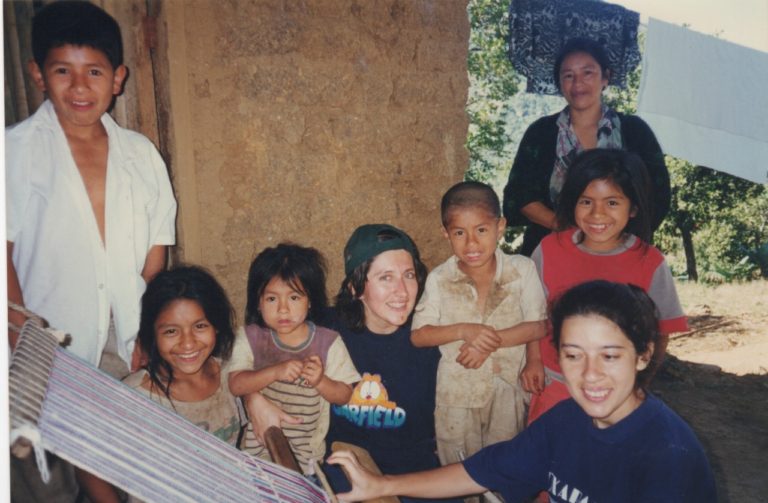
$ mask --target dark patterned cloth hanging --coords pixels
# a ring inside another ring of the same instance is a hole
[[[610,84],[625,88],[627,74],[635,68],[641,59],[637,41],[639,14],[621,6],[593,0],[512,0],[509,11],[510,33],[509,56],[514,68],[528,79],[526,92],[554,95],[558,94],[553,77],[554,59],[565,40],[576,37],[587,37],[602,43],[606,49],[611,62],[613,73]]]

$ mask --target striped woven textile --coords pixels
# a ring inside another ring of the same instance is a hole
[[[61,348],[55,335],[30,320],[24,326],[10,363],[9,376],[11,438],[15,438],[19,432],[35,432],[26,436],[40,447],[108,481],[135,496],[149,502],[291,502],[300,503],[329,502],[329,496],[302,476],[272,463],[251,457],[209,434],[175,413],[160,406]]]

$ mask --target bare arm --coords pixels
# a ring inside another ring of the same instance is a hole
[[[156,245],[150,248],[147,254],[141,275],[145,283],[149,283],[158,273],[165,269],[167,257],[167,247],[164,245]],[[129,370],[134,371],[146,364],[148,357],[144,353],[140,345],[141,344],[135,343]]]
[[[115,488],[108,482],[90,473],[79,468],[75,467],[75,473],[78,483],[88,496],[88,500],[94,503],[120,503],[121,501]]]
[[[288,360],[288,361],[273,365],[257,370],[248,370],[234,371],[229,374],[228,381],[230,392],[236,396],[241,396],[260,391],[275,381],[293,382],[300,376],[303,365],[301,361],[297,360]]]
[[[7,240],[7,285],[8,301],[24,306],[23,296],[15,267],[12,260],[13,243]],[[8,322],[12,323],[20,327],[26,320],[26,316],[12,309],[8,309]],[[14,349],[18,339],[18,332],[8,329],[8,339],[11,349]]]
[[[502,339],[492,327],[485,325],[474,323],[458,323],[456,324],[439,326],[433,325],[425,325],[416,330],[412,331],[411,338],[413,345],[419,347],[425,347],[438,346],[459,340],[464,340],[481,351],[490,353],[496,350],[502,344]]]
[[[338,405],[343,405],[348,403],[353,391],[352,387],[348,384],[331,379],[324,375],[319,384],[315,387],[324,399],[333,404]]]
[[[554,230],[556,226],[556,222],[555,213],[541,202],[536,201],[528,204],[521,208],[520,213],[530,220],[532,222],[542,226],[551,230]]]
[[[274,426],[281,428],[282,423],[291,424],[302,424],[302,419],[291,416],[275,405],[259,393],[252,393],[242,398],[255,435],[260,442],[264,443],[264,433],[269,427]]]
[[[542,338],[545,334],[546,327],[544,321],[537,321],[535,322],[524,322],[509,328],[495,332],[497,333],[501,342],[500,347],[509,347],[516,346],[521,344],[534,343],[538,346],[538,340]],[[493,350],[489,352],[478,348],[477,345],[471,342],[466,342],[460,349],[460,353],[456,360],[460,364],[468,369],[475,369],[480,367],[491,354]]]
[[[531,341],[526,344],[526,363],[520,374],[520,379],[523,389],[531,393],[540,394],[544,388],[545,378],[544,369],[540,354],[539,341]]]
[[[497,331],[502,340],[501,347],[510,347],[528,343],[528,342],[537,341],[545,336],[546,332],[546,322],[542,320],[540,321],[523,322],[512,327]]]
[[[331,455],[328,459],[328,463],[341,465],[345,470],[353,488],[350,492],[336,495],[341,501],[359,501],[388,496],[403,496],[423,498],[444,498],[482,493],[488,490],[477,484],[469,475],[461,464],[452,464],[431,470],[400,475],[374,475],[361,466],[354,454],[348,451],[340,451]]]
[[[166,265],[167,247],[164,245],[154,245],[149,251],[145,260],[145,263],[141,274],[145,282],[147,283],[153,279],[158,273],[165,269]]]

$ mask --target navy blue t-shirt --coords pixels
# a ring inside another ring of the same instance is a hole
[[[550,501],[559,503],[650,502],[715,502],[717,498],[713,474],[702,447],[689,426],[660,400],[649,394],[641,405],[627,417],[609,428],[599,429],[573,399],[563,401],[541,417],[513,439],[487,447],[465,461],[464,466],[468,473],[478,484],[501,493],[509,503],[523,501],[542,490],[548,490]]]
[[[406,325],[391,334],[380,335],[365,329],[360,332],[352,331],[333,314],[323,321],[325,325],[340,333],[355,366],[363,379],[355,389],[348,405],[331,407],[330,429],[326,438],[328,445],[337,440],[357,445],[367,450],[384,474],[404,473],[438,467],[439,463],[435,454],[434,421],[436,375],[440,354],[437,348],[417,348],[412,345],[410,326]]]

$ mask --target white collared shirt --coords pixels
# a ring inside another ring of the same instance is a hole
[[[72,334],[71,351],[95,365],[99,362],[106,341],[111,311],[115,323],[119,354],[129,365],[139,323],[140,298],[146,286],[141,275],[147,254],[153,245],[174,245],[176,205],[165,164],[152,143],[141,134],[119,127],[107,113],[101,119],[109,137],[105,201],[105,247],[102,242],[90,200],[51,102],[46,100],[33,116],[6,130],[7,239],[14,244],[12,259],[19,279],[26,307],[45,318],[51,325]]]

